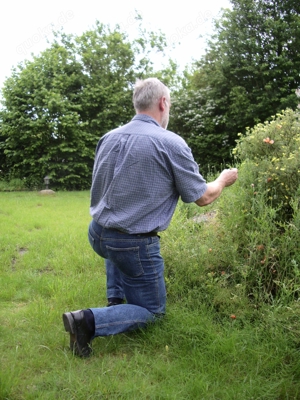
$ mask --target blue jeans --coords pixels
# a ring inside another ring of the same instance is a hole
[[[127,303],[115,306],[100,308],[90,308],[95,318],[95,336],[103,336],[112,335],[138,328],[143,328],[150,322],[154,322],[157,317],[165,314],[166,300],[166,293],[164,277],[164,263],[160,251],[160,240],[158,236],[147,237],[138,235],[132,235],[105,228],[92,221],[89,226],[88,235],[90,244],[95,252],[106,260],[107,284],[107,297],[125,298]]]

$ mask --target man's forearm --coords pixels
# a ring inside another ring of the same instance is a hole
[[[223,190],[225,186],[224,182],[216,180],[207,184],[207,189],[201,198],[198,199],[195,203],[199,206],[205,206],[211,203],[219,197]]]

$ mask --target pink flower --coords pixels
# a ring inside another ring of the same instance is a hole
[[[272,140],[268,137],[262,140],[264,141],[264,142],[269,144],[273,144],[274,142],[274,140]]]

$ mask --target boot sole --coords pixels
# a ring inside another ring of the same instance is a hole
[[[63,314],[63,321],[66,333],[67,332],[69,332],[70,336],[70,348],[73,353],[77,354],[77,350],[75,345],[76,343],[75,329],[75,325],[74,320],[70,312]]]
[[[71,334],[75,335],[75,325],[74,320],[70,312],[63,314],[63,321],[65,329],[65,330]]]

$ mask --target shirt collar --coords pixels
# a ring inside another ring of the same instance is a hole
[[[137,114],[133,117],[132,121],[137,120],[139,120],[145,122],[154,124],[160,127],[159,123],[153,118],[145,114]]]

